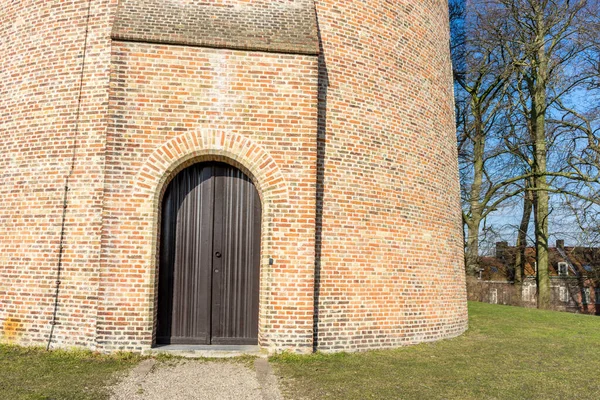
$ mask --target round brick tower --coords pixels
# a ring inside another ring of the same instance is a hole
[[[209,344],[255,344],[270,351],[351,351],[399,346],[455,336],[466,330],[467,318],[446,0],[118,0],[53,2],[38,0],[8,4],[0,15],[3,55],[0,64],[0,271],[0,342],[68,347],[77,346],[106,351],[146,351],[158,343]],[[179,208],[165,200],[165,193],[177,193],[186,211],[190,225],[180,224]],[[169,290],[170,279],[178,274],[188,277]],[[192,261],[175,261],[177,251],[186,251]],[[194,184],[176,187],[186,176]],[[236,329],[251,324],[243,337]],[[177,237],[187,237],[185,246],[178,245]],[[175,313],[173,304],[187,304]]]
[[[319,170],[322,180],[319,190],[317,258],[319,267],[317,347],[322,350],[378,348],[445,338],[461,334],[467,326],[456,148],[447,4],[446,0],[359,1],[316,0],[321,49],[320,61]]]

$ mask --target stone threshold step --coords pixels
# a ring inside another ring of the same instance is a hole
[[[149,355],[164,354],[189,358],[227,358],[238,357],[247,355],[266,358],[268,354],[258,346],[244,345],[158,345],[142,353]]]

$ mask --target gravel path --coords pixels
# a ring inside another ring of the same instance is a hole
[[[173,400],[229,400],[233,399],[248,400],[282,400],[281,394],[278,389],[276,380],[266,359],[257,359],[253,369],[239,363],[222,361],[216,362],[210,362],[190,360],[160,362],[150,359],[144,361],[131,371],[129,375],[111,389],[112,393],[111,400]]]

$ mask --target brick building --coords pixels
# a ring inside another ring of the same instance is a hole
[[[399,346],[457,336],[467,328],[467,318],[446,0],[361,1],[303,0],[76,0],[65,2],[36,1],[4,3],[0,17],[1,37],[0,82],[0,341],[85,347],[102,351],[147,349],[158,343],[255,343],[271,351],[348,351]]]
[[[564,240],[557,240],[556,245],[549,248],[550,302],[553,310],[600,315],[600,248],[595,247],[565,246]],[[496,304],[514,305],[526,307],[537,307],[537,285],[536,281],[537,269],[535,247],[524,247],[523,284],[519,286],[514,283],[515,260],[520,248],[509,246],[507,242],[497,242],[494,257],[481,257],[479,261],[480,267],[478,278],[471,277],[467,278],[468,299],[475,301],[480,301]]]

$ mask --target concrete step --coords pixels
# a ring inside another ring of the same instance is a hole
[[[269,355],[266,350],[261,350],[259,346],[243,345],[159,345],[143,352],[148,355],[164,354],[189,358],[227,358],[238,357],[247,355],[265,358]]]

